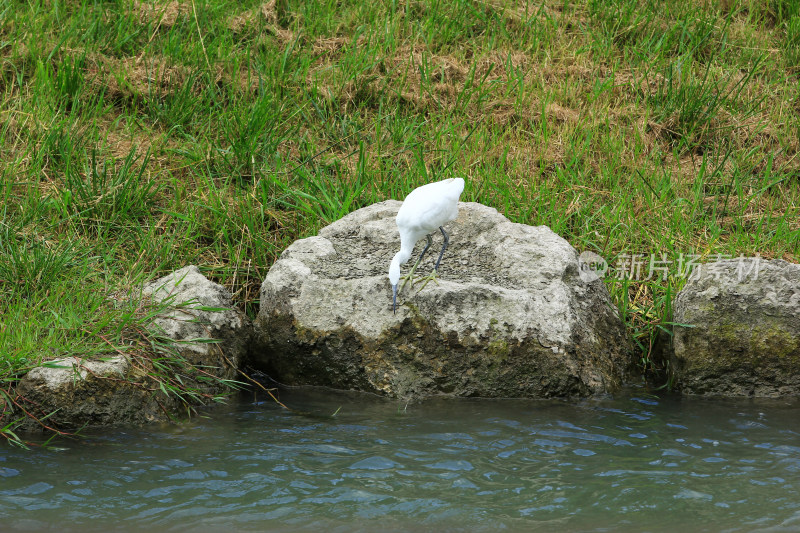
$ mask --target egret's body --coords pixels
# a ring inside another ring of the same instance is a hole
[[[417,187],[407,196],[398,212],[396,220],[401,240],[401,247],[390,263],[389,278],[393,288],[393,310],[396,309],[397,286],[400,279],[400,266],[406,263],[411,256],[415,243],[424,237],[428,238],[428,243],[408,276],[412,276],[432,242],[430,234],[439,229],[444,237],[444,244],[431,276],[435,276],[449,240],[443,225],[457,218],[459,197],[464,188],[464,180],[460,178],[451,178]]]

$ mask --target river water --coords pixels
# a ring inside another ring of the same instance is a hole
[[[437,399],[409,405],[373,396],[316,389],[282,390],[280,398],[296,412],[287,412],[268,399],[250,397],[212,410],[181,425],[87,432],[83,440],[55,442],[50,449],[21,450],[0,446],[0,531],[315,531],[320,533],[366,531],[800,531],[800,401],[776,401],[688,399],[633,390],[616,397],[578,401]]]

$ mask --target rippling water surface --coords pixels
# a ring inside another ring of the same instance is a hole
[[[575,402],[500,400],[432,400],[408,406],[370,396],[307,389],[282,392],[282,401],[304,413],[288,413],[269,401],[245,400],[179,426],[88,433],[84,441],[60,441],[55,449],[24,451],[0,447],[0,531],[324,531],[631,531],[800,531],[800,403],[796,401],[727,401],[655,397],[634,392],[616,398]]]

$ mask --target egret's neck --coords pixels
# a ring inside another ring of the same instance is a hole
[[[401,239],[401,249],[396,254],[390,263],[389,272],[389,278],[392,285],[396,285],[398,283],[400,276],[400,266],[408,261],[413,251],[414,243],[408,243],[406,239]]]

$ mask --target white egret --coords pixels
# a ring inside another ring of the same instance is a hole
[[[393,291],[393,312],[396,312],[397,286],[400,279],[400,266],[408,261],[417,241],[424,237],[427,237],[427,244],[406,278],[410,280],[432,242],[431,234],[439,228],[444,238],[444,243],[432,273],[425,280],[435,280],[442,257],[449,242],[448,234],[444,230],[443,225],[455,219],[458,213],[458,202],[465,185],[464,178],[451,178],[417,187],[407,196],[399,210],[396,219],[401,241],[401,247],[390,263],[389,276]]]

